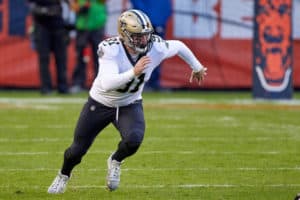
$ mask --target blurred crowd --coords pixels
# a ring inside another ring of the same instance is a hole
[[[40,90],[42,94],[51,94],[54,89],[49,68],[50,56],[52,52],[55,58],[57,87],[58,93],[65,94],[81,92],[85,88],[86,72],[86,62],[84,59],[84,51],[90,44],[93,54],[94,74],[96,75],[98,70],[97,53],[97,46],[104,37],[104,29],[107,16],[105,4],[105,0],[27,0],[29,8],[33,18],[33,42],[38,55],[41,87]],[[67,78],[67,48],[69,40],[69,35],[71,31],[75,31],[76,35],[75,41],[76,43],[76,65],[73,72],[71,83],[68,83]]]
[[[28,5],[33,21],[32,42],[38,56],[39,75],[41,84],[40,89],[41,94],[46,95],[52,94],[54,90],[61,94],[77,93],[88,89],[87,80],[87,60],[85,56],[89,48],[92,53],[93,73],[95,78],[99,69],[97,51],[98,45],[105,37],[105,25],[107,21],[107,13],[105,0],[27,0]],[[154,26],[155,34],[160,35],[163,39],[165,36],[165,31],[167,22],[171,14],[171,0],[162,0],[158,1],[148,0],[130,0],[133,9],[138,9],[143,11],[148,15]],[[70,35],[74,35],[75,41],[76,63],[73,69],[71,80],[67,80],[67,61],[68,57],[67,50],[70,39]],[[146,90],[160,90],[160,72],[158,67],[146,85]],[[53,53],[55,60],[57,88],[52,82],[51,74],[49,68],[50,58]]]

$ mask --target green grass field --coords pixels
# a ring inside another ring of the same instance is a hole
[[[0,199],[8,200],[13,199],[43,199],[88,200],[92,199],[139,200],[151,199],[156,200],[177,200],[188,199],[211,200],[292,200],[300,189],[300,93],[295,94],[292,101],[275,102],[271,101],[253,101],[250,92],[204,92],[144,93],[144,106],[147,129],[143,145],[135,155],[127,159],[122,166],[121,183],[119,189],[114,192],[109,192],[105,190],[106,159],[116,147],[120,136],[112,126],[107,127],[98,137],[88,153],[74,171],[66,192],[61,195],[49,195],[46,191],[61,166],[64,151],[72,141],[73,130],[87,93],[70,96],[63,96],[55,95],[48,97],[41,97],[38,92],[18,92],[0,91]]]

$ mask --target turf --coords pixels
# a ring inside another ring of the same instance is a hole
[[[184,92],[144,93],[144,108],[147,125],[145,139],[137,154],[127,159],[122,166],[122,172],[120,188],[114,192],[109,192],[105,190],[106,159],[115,149],[120,138],[114,127],[109,126],[100,134],[80,165],[75,168],[66,192],[61,195],[49,195],[46,191],[62,164],[63,152],[72,141],[73,130],[87,93],[70,96],[61,96],[56,94],[46,97],[42,97],[35,91],[0,91],[0,199],[84,199],[122,199],[126,200],[143,199],[164,200],[168,199],[231,200],[292,200],[296,193],[300,191],[300,158],[299,154],[300,126],[300,95],[296,92],[292,101],[271,101],[253,100],[250,92]]]

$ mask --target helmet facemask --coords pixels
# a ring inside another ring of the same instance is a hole
[[[149,49],[151,37],[152,33],[129,33],[129,32],[125,30],[124,32],[126,36],[126,39],[124,40],[125,44],[131,48],[135,51],[139,53],[144,53]]]

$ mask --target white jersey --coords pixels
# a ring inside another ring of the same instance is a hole
[[[188,47],[180,41],[176,40],[164,40],[158,36],[154,35],[152,37],[153,45],[146,54],[150,58],[151,62],[141,75],[135,77],[133,70],[135,63],[125,49],[119,37],[115,37],[107,39],[100,43],[98,51],[99,59],[99,70],[96,78],[90,90],[90,96],[98,102],[110,107],[118,107],[128,105],[137,100],[142,99],[142,92],[145,84],[149,79],[153,70],[165,59],[173,56],[178,55],[195,71],[200,71],[203,67]]]

